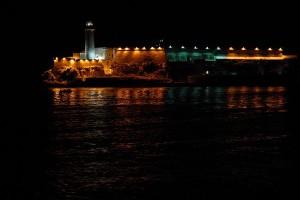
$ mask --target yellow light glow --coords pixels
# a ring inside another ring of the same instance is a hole
[[[281,48],[277,49],[280,51],[283,51],[283,49]]]
[[[120,48],[119,46],[118,50],[122,50],[121,46]]]
[[[157,48],[160,50],[163,48],[159,47]]]
[[[152,47],[149,49],[153,50],[156,48]]]
[[[269,49],[268,47],[268,51],[272,51],[272,50],[271,46]]]
[[[260,49],[257,47],[254,49],[257,51]]]
[[[229,47],[229,50],[234,50],[234,48],[233,47]]]
[[[125,50],[129,50],[128,46],[127,48],[126,46]]]
[[[244,48],[243,46],[241,50],[246,50],[245,46]]]
[[[252,56],[247,57],[237,56],[225,56],[227,57],[222,59],[230,59],[235,60],[233,59],[240,60],[281,60],[285,59],[285,57],[277,56],[272,57],[256,56],[250,57]]]
[[[135,47],[135,50],[139,50],[139,48],[137,47]]]
[[[283,55],[283,59],[296,59],[299,57],[296,55]]]

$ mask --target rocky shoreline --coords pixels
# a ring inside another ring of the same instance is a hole
[[[292,85],[299,84],[299,79],[294,79],[288,76],[279,75],[277,76],[213,76],[193,77],[188,80],[182,81],[176,81],[169,79],[148,79],[121,77],[102,77],[88,78],[84,81],[79,79],[72,82],[66,83],[44,83],[50,87],[165,87],[188,86],[287,86]]]

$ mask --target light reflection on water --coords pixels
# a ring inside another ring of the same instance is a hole
[[[185,104],[189,105],[198,104],[214,104],[216,108],[268,108],[281,109],[281,111],[286,111],[285,106],[286,102],[285,97],[286,87],[250,87],[242,86],[240,87],[195,87],[145,88],[67,88],[53,88],[52,90],[54,94],[54,105],[86,105],[90,106],[119,105],[154,105],[177,104]]]
[[[52,192],[52,199],[62,198],[73,199],[170,199],[178,197],[184,198],[188,195],[196,195],[204,198],[218,196],[233,197],[244,192],[260,193],[262,189],[272,188],[264,192],[271,194],[276,184],[281,184],[283,172],[290,167],[283,149],[289,139],[289,130],[285,123],[287,119],[287,100],[285,87],[157,87],[153,88],[52,88],[51,129],[53,133],[52,144],[49,153],[54,160],[54,164],[49,166],[50,185],[48,186]]]
[[[228,108],[264,108],[268,110],[275,109],[282,112],[286,112],[286,88],[284,87],[230,87],[228,88],[227,97],[227,104]]]

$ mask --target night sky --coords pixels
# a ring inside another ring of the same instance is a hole
[[[52,35],[54,52],[61,53],[60,51],[81,51],[84,47],[84,26],[86,20],[92,20],[95,25],[95,38],[97,47],[103,46],[142,45],[147,44],[163,38],[166,43],[176,45],[198,45],[200,48],[208,46],[213,47],[220,46],[226,48],[230,46],[240,48],[244,46],[247,48],[254,48],[257,46],[261,48],[277,48],[281,47],[285,50],[292,52],[296,50],[297,36],[299,33],[297,26],[295,7],[291,4],[270,5],[263,5],[253,2],[249,5],[242,3],[238,5],[228,3],[224,5],[215,2],[211,3],[201,2],[194,3],[187,1],[166,3],[162,5],[158,2],[153,1],[146,3],[142,1],[137,2],[116,4],[104,6],[80,7],[73,8],[71,5],[67,13],[65,7],[57,10],[56,15],[51,21],[60,31],[53,31]]]
[[[79,4],[75,2],[45,1],[31,3],[16,0],[4,2],[5,26],[7,37],[13,39],[8,48],[12,48],[10,52],[18,50],[16,54],[9,56],[24,56],[24,60],[30,55],[43,61],[56,56],[71,56],[73,52],[81,52],[84,48],[84,33],[85,23],[88,19],[94,22],[96,47],[140,46],[148,45],[158,40],[163,39],[166,45],[196,45],[203,49],[207,46],[213,48],[219,47],[224,48],[231,46],[235,48],[245,47],[249,49],[257,47],[261,49],[271,47],[275,49],[280,47],[284,49],[286,54],[299,54],[299,22],[295,3],[286,1],[279,3],[274,2],[269,4],[259,1],[233,3],[228,1],[224,2],[201,1],[197,2],[188,0],[177,2],[171,1],[167,2],[157,1],[110,1],[106,2],[84,1]]]

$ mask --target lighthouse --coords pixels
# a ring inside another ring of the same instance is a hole
[[[93,22],[92,21],[88,21],[86,22],[85,37],[85,58],[88,59],[94,59],[95,57],[95,51],[94,34],[94,30],[95,30],[93,26]]]

